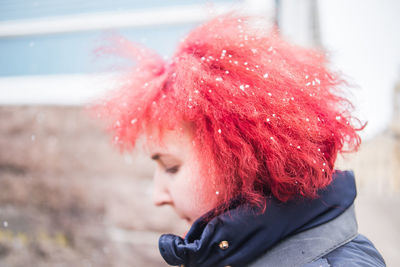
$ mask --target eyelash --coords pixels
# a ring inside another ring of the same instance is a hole
[[[179,166],[174,166],[165,170],[166,172],[174,174],[175,173],[179,171]]]

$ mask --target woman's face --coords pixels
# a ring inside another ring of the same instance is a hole
[[[171,205],[179,216],[191,224],[199,217],[216,206],[218,202],[219,192],[212,186],[203,183],[205,177],[201,177],[199,163],[195,155],[193,148],[192,139],[190,135],[186,134],[179,136],[177,132],[171,131],[167,131],[163,137],[164,146],[157,145],[153,142],[149,144],[149,153],[151,158],[156,161],[157,165],[154,175],[154,179],[153,200],[155,205],[159,206],[164,205]]]

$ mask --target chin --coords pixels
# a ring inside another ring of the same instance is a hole
[[[192,225],[193,222],[192,219],[191,219],[187,217],[182,218],[190,225]]]

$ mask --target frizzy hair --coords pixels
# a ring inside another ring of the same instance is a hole
[[[160,133],[168,129],[180,129],[183,122],[192,125],[194,147],[202,168],[202,179],[216,190],[223,187],[221,191],[222,204],[228,204],[233,197],[240,195],[247,203],[265,207],[265,197],[271,195],[284,202],[297,197],[316,198],[318,190],[331,183],[337,153],[357,151],[361,142],[358,132],[366,126],[350,113],[354,108],[343,91],[347,84],[340,74],[329,70],[327,59],[323,51],[293,45],[281,38],[275,28],[266,30],[255,26],[254,17],[229,14],[220,15],[192,30],[179,44],[172,58],[166,61],[154,52],[137,44],[120,38],[114,43],[113,51],[135,60],[136,65],[121,78],[119,87],[94,103],[91,107],[92,111],[107,122],[115,143],[123,150],[133,149],[140,134],[151,135],[151,129],[158,129]],[[228,206],[222,205],[218,213]]]

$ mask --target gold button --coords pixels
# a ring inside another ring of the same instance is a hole
[[[229,246],[229,245],[228,241],[224,241],[226,240],[222,241],[219,243],[219,245],[220,249],[224,250],[228,248]]]

